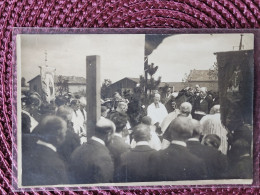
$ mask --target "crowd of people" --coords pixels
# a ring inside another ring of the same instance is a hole
[[[134,126],[130,123],[127,110],[131,102],[123,98],[117,92],[110,108],[102,101],[101,116],[95,125],[94,136],[88,137],[86,124],[87,120],[86,99],[78,96],[73,97],[69,94],[64,97],[58,97],[50,106],[42,105],[41,98],[35,93],[22,97],[22,182],[23,186],[71,184],[108,183],[139,182],[195,180],[230,179],[251,179],[253,174],[252,145],[252,131],[246,123],[238,131],[240,136],[233,136],[231,132],[222,125],[220,115],[220,107],[217,96],[208,93],[206,88],[197,86],[193,89],[188,87],[179,92],[177,96],[170,93],[163,104],[161,100],[161,96],[157,91],[153,97],[153,102],[145,108],[146,112]]]

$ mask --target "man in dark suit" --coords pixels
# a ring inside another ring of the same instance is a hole
[[[123,131],[126,127],[127,121],[127,115],[119,114],[114,114],[111,118],[111,119],[114,123],[116,127],[115,133],[111,141],[108,145],[108,148],[110,152],[112,158],[114,162],[115,170],[115,174],[114,178],[115,182],[118,182],[119,180],[118,169],[120,162],[120,156],[125,152],[129,151],[130,149],[130,145],[126,144],[126,143],[123,137]]]
[[[40,123],[35,130],[31,135],[32,141],[29,148],[28,146],[25,151],[23,149],[22,166],[22,186],[48,185],[67,184],[68,182],[67,172],[63,160],[59,156],[57,152],[57,147],[64,141],[67,129],[65,121],[59,117],[55,116],[46,116]]]
[[[211,108],[212,104],[212,99],[207,96],[207,89],[204,87],[203,86],[200,90],[200,96],[195,100],[192,113],[194,119],[199,120],[204,116],[208,114]]]
[[[152,156],[149,167],[151,168],[151,172],[153,175],[153,181],[170,181],[193,180],[206,179],[206,171],[204,162],[200,159],[194,155],[189,152],[186,146],[187,139],[191,137],[193,129],[193,125],[190,119],[186,117],[180,116],[173,120],[168,127],[170,131],[171,135],[171,143],[169,147],[164,150],[159,151],[158,153]]]
[[[232,150],[234,154],[235,158],[233,159],[234,161],[230,163],[229,171],[227,174],[227,178],[232,179],[252,179],[253,177],[253,160],[250,154],[251,152],[251,147],[247,140],[246,140],[242,138],[235,141],[232,145]]]
[[[90,140],[79,147],[72,153],[71,160],[70,171],[72,174],[71,179],[71,183],[79,184],[98,183],[109,183],[113,182],[114,166],[112,159],[106,146],[111,140],[115,130],[115,126],[112,121],[102,117],[97,123],[95,130],[95,135]]]
[[[141,125],[136,126],[133,131],[133,136],[136,142],[136,147],[130,151],[127,152],[121,155],[121,158],[119,171],[120,181],[123,182],[146,182],[151,180],[151,173],[148,165],[149,165],[150,158],[151,154],[155,153],[157,151],[150,147],[148,142],[151,138],[151,135],[149,126],[144,124],[139,124]]]
[[[193,119],[192,121],[194,126],[193,131],[192,138],[188,139],[187,143],[187,147],[191,153],[195,155],[204,161],[206,165],[207,171],[208,174],[207,179],[219,179],[223,177],[223,175],[227,169],[228,164],[227,161],[227,157],[215,148],[213,147],[202,145],[199,140],[200,140],[202,129],[200,124],[199,121]]]

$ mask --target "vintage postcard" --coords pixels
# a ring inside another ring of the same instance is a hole
[[[16,35],[17,51],[17,146],[18,188],[94,186],[130,186],[244,184],[253,184],[253,104],[254,60],[254,34],[248,33],[178,34],[20,34]]]

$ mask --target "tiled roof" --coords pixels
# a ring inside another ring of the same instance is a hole
[[[195,70],[191,70],[189,75],[188,77],[188,81],[216,81],[218,80],[209,76],[209,70],[197,70],[193,69]]]
[[[68,83],[71,84],[86,84],[86,78],[82,77],[72,76],[65,76],[59,75],[55,75],[54,79],[56,84],[58,80],[58,77],[61,76],[63,77],[61,78],[68,80]]]
[[[54,82],[57,83],[58,79],[59,76],[62,76],[62,78],[68,80],[68,83],[71,84],[86,84],[86,78],[82,77],[72,76],[65,76],[59,75],[55,75],[54,78]],[[28,83],[38,78],[39,77],[41,76],[39,75],[38,75],[29,81],[28,82]]]

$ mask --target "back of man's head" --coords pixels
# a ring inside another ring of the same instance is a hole
[[[133,131],[134,140],[137,142],[144,141],[149,141],[151,138],[150,127],[148,125],[144,124],[140,124],[136,126]]]
[[[56,115],[62,118],[66,121],[71,121],[73,112],[73,109],[68,106],[64,105],[63,105],[59,107],[56,113]]]
[[[126,114],[122,114],[121,112],[121,114],[115,113],[113,116],[112,114],[111,121],[115,124],[116,128],[116,132],[119,133],[123,131],[123,129],[125,129],[127,122],[127,116]]]
[[[191,138],[193,130],[193,125],[191,119],[190,119],[186,117],[181,116],[179,117],[178,117],[171,122],[168,128],[168,129],[170,132],[171,137],[171,141],[174,140],[182,141],[186,141],[187,139]]]
[[[147,125],[151,125],[152,121],[151,117],[147,116],[144,116],[141,121],[143,124]]]
[[[114,133],[116,128],[114,123],[110,120],[103,117],[102,117],[97,121],[95,129],[95,136],[105,141],[105,143],[109,143]]]
[[[221,139],[218,135],[214,134],[209,134],[205,136],[204,139],[204,145],[210,146],[215,148],[217,149],[219,148],[221,143]]]
[[[37,132],[35,132],[39,135],[39,139],[46,142],[53,144],[54,146],[58,146],[59,145],[64,141],[66,134],[67,129],[67,125],[65,121],[61,118],[57,116],[53,116],[49,115],[49,116],[44,117],[37,128]]]
[[[192,105],[188,102],[183,102],[180,106],[180,111],[181,115],[184,115],[189,116],[190,112],[191,114],[192,109]]]

